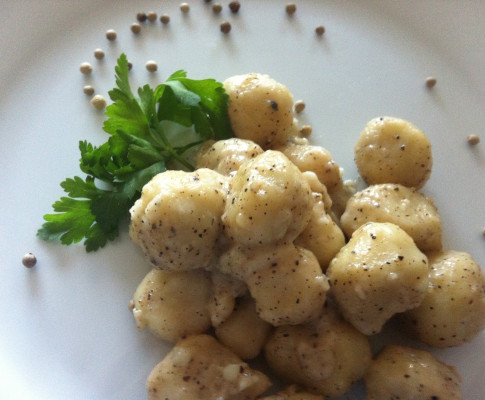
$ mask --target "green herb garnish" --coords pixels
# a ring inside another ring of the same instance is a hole
[[[105,113],[107,117],[103,127],[110,136],[107,142],[97,147],[85,141],[80,141],[80,169],[88,176],[84,179],[77,176],[65,180],[60,184],[69,197],[62,197],[52,205],[55,213],[43,215],[45,222],[36,234],[44,240],[59,240],[66,245],[83,241],[87,251],[95,251],[119,235],[119,223],[128,216],[129,209],[140,196],[142,187],[156,174],[167,170],[168,166],[174,164],[189,171],[195,168],[185,155],[188,150],[209,139],[225,139],[233,136],[227,113],[228,97],[221,83],[212,79],[194,80],[187,78],[184,71],[177,71],[153,90],[148,84],[138,89],[138,97],[132,92],[128,78],[129,72],[127,57],[124,53],[119,57],[116,68],[116,87],[109,92],[112,104],[108,106]],[[103,184],[96,186],[97,181]]]

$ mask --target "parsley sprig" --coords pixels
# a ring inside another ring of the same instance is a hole
[[[227,113],[228,97],[221,83],[213,79],[195,80],[187,78],[185,71],[180,70],[171,75],[166,81],[153,89],[148,85],[139,88],[136,96],[132,91],[129,81],[129,69],[126,54],[121,54],[115,67],[116,87],[108,93],[113,103],[106,108],[106,118],[103,128],[110,136],[104,144],[95,146],[85,141],[79,141],[80,159],[80,168],[87,176],[83,179],[77,176],[64,180],[60,185],[68,195],[53,203],[53,213],[44,215],[44,223],[37,233],[40,238],[47,240],[59,240],[66,245],[83,241],[87,251],[95,251],[118,236],[120,222],[128,216],[129,209],[139,197],[143,186],[156,174],[164,171],[174,163],[188,170],[194,170],[193,166],[186,156],[188,150],[208,139],[225,139],[233,136]]]

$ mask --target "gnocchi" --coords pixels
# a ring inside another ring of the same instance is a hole
[[[445,251],[429,254],[428,258],[430,266],[429,275],[429,281],[425,297],[418,307],[405,313],[404,318],[407,328],[419,339],[429,345],[437,347],[446,347],[457,346],[470,341],[485,327],[485,277],[480,267],[468,253],[454,251]]]
[[[355,146],[354,152],[356,165],[362,177],[368,184],[389,183],[397,183],[406,186],[419,188],[423,186],[430,177],[433,162],[430,142],[426,135],[413,124],[403,119],[391,117],[379,117],[368,122],[364,128]]]
[[[418,340],[436,347],[456,346],[470,340],[485,327],[485,279],[479,265],[466,253],[443,249],[441,220],[434,202],[418,191],[430,177],[432,165],[431,144],[424,133],[408,121],[390,117],[375,118],[366,125],[354,148],[355,163],[368,187],[357,192],[355,182],[343,181],[343,172],[325,148],[312,145],[300,135],[293,109],[293,97],[286,87],[264,74],[248,74],[228,78],[223,84],[229,96],[229,116],[236,138],[203,144],[195,156],[197,168],[194,172],[168,171],[153,178],[131,210],[130,235],[154,267],[138,287],[133,298],[135,320],[140,328],[148,327],[156,336],[176,343],[172,351],[154,368],[147,381],[149,400],[221,399],[314,400],[343,395],[359,380],[365,380],[367,400],[390,398],[461,398],[460,377],[456,370],[423,351],[391,344],[373,358],[370,341],[396,313]],[[291,386],[268,394],[270,379],[244,362],[262,354],[270,370]]]

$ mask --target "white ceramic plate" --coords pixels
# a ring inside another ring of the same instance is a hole
[[[134,64],[133,80],[136,84],[157,83],[179,68],[186,69],[191,77],[223,79],[231,75],[253,71],[267,73],[288,86],[297,98],[307,102],[304,121],[314,126],[314,142],[326,146],[345,170],[345,178],[356,178],[352,147],[365,123],[378,115],[392,115],[410,120],[428,133],[434,147],[435,167],[425,192],[434,197],[442,215],[446,247],[469,252],[483,266],[485,262],[485,242],[481,232],[485,225],[485,143],[471,149],[465,140],[469,133],[479,133],[485,142],[485,24],[485,3],[479,0],[471,1],[300,1],[294,18],[287,18],[282,1],[243,1],[238,16],[231,15],[226,5],[221,16],[214,16],[206,2],[192,0],[190,14],[182,17],[176,1],[131,1],[3,0],[0,29],[0,201],[2,212],[0,238],[2,274],[0,281],[0,399],[66,399],[74,400],[145,399],[145,380],[152,367],[161,359],[169,347],[146,332],[138,332],[126,304],[149,267],[124,231],[121,239],[95,254],[86,254],[82,246],[67,247],[38,240],[35,234],[51,204],[63,194],[59,182],[78,173],[78,140],[87,139],[98,145],[107,139],[101,128],[103,115],[92,108],[81,87],[89,82],[104,96],[114,84],[113,65],[122,50]],[[444,361],[456,365],[463,378],[464,400],[485,398],[484,364],[485,338],[483,333],[472,343],[458,348],[434,352]],[[158,22],[145,28],[137,38],[129,30],[137,12],[153,10],[170,14],[172,20],[166,29]],[[21,266],[22,255],[30,250],[36,254],[39,264],[30,271]],[[88,78],[79,73],[80,62],[91,61],[95,72]],[[234,26],[229,36],[221,35],[218,24],[225,18]],[[149,74],[143,67],[149,58],[158,61],[159,73]],[[110,27],[118,31],[118,41],[109,44],[103,35]],[[94,48],[104,48],[107,57],[99,63],[92,55]],[[425,87],[424,80],[431,74],[439,81],[431,91]],[[318,38],[313,30],[322,23],[326,28],[325,36]],[[349,398],[364,398],[357,388]]]

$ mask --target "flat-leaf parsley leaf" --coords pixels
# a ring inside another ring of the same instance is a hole
[[[139,197],[143,186],[156,174],[164,171],[175,162],[184,169],[193,170],[193,166],[184,154],[189,149],[208,139],[218,140],[232,137],[233,133],[227,113],[228,99],[222,84],[213,79],[195,80],[187,78],[185,71],[178,70],[164,82],[153,89],[148,85],[139,88],[136,95],[132,90],[129,81],[129,69],[126,54],[121,54],[115,68],[116,86],[108,93],[112,102],[107,108],[103,129],[110,135],[108,140],[99,147],[85,141],[79,141],[81,171],[86,174],[85,180],[79,177],[68,178],[60,184],[68,195],[53,203],[53,213],[44,215],[45,222],[36,234],[44,240],[59,240],[66,245],[83,241],[87,251],[95,251],[119,235],[119,223],[128,217],[130,207]]]

